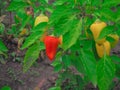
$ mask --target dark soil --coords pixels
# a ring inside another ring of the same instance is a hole
[[[8,62],[5,64],[0,64],[0,87],[4,86],[5,85],[9,85],[12,89],[13,90],[37,90],[37,89],[34,88],[38,88],[41,90],[48,90],[48,88],[51,88],[49,87],[54,86],[55,81],[57,77],[57,74],[53,72],[53,67],[49,65],[51,63],[47,60],[46,60],[47,62],[44,61],[39,63],[35,66],[34,66],[29,70],[27,71],[29,72],[23,73],[22,70],[22,65],[20,63],[14,62],[10,61],[12,62]]]

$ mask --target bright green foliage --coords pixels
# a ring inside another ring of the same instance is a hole
[[[101,90],[108,90],[110,85],[116,74],[117,78],[120,78],[120,71],[119,73],[120,65],[120,58],[117,56],[105,56],[101,59],[98,57],[95,48],[95,43],[93,39],[92,34],[92,32],[90,32],[90,25],[95,22],[96,18],[106,23],[107,25],[102,31],[99,36],[98,39],[105,38],[110,42],[114,41],[113,40],[113,39],[107,36],[110,34],[115,33],[119,35],[120,37],[120,0],[109,0],[111,1],[105,0],[54,0],[56,1],[50,3],[49,0],[13,0],[8,7],[9,12],[10,11],[14,11],[17,17],[15,17],[15,21],[16,25],[12,26],[12,31],[16,31],[17,33],[16,34],[21,31],[26,27],[29,28],[29,35],[24,37],[26,39],[25,40],[21,48],[24,49],[28,49],[25,55],[25,57],[23,63],[23,71],[27,71],[37,59],[39,56],[40,51],[45,49],[43,42],[40,39],[44,33],[46,31],[48,35],[52,35],[58,37],[62,35],[63,39],[62,45],[60,45],[54,61],[53,60],[52,67],[53,65],[55,71],[60,73],[59,78],[56,82],[56,83],[55,87],[48,89],[51,90],[62,90],[62,88],[64,88],[63,90],[83,90],[83,88],[88,82],[92,82],[93,85]],[[45,23],[41,23],[36,26],[34,26],[35,17],[41,14],[43,14],[49,17],[49,22]],[[28,7],[32,7],[34,15],[27,15],[25,9]],[[61,88],[62,84],[65,80],[68,80],[67,84],[66,82],[66,87],[62,87]],[[3,51],[7,51],[5,47],[2,42],[1,46]],[[85,32],[87,31],[88,35],[92,37],[88,38]],[[38,5],[37,7],[36,3],[37,1]],[[74,70],[76,70],[75,73],[74,72],[73,74]]]
[[[33,33],[27,38],[26,39],[26,40],[22,47],[22,49],[23,49],[28,47],[34,43],[35,43],[36,40],[40,38],[43,33],[39,31]]]
[[[81,50],[81,52],[80,57],[79,57],[83,65],[84,70],[86,75],[91,81],[94,85],[95,87],[97,85],[97,81],[96,70],[96,62],[94,56],[92,52],[88,50],[89,51],[83,50]]]
[[[104,59],[103,57],[98,63],[97,68],[97,76],[98,86],[100,89],[101,90],[109,90],[109,86],[111,83],[114,77],[115,73],[115,65],[114,64],[109,57],[105,56],[104,55]]]
[[[53,87],[48,90],[61,90],[61,88],[59,87]]]
[[[33,64],[37,59],[39,56],[40,50],[43,50],[44,48],[42,43],[37,43],[33,45],[32,45],[27,51],[25,55],[24,61],[23,64],[23,71],[26,72]]]
[[[9,11],[18,10],[21,8],[25,7],[26,5],[27,7],[27,3],[26,3],[21,0],[15,0],[11,2],[8,8]]]
[[[10,90],[12,89],[8,86],[2,86],[4,87],[0,88],[0,90]]]
[[[81,30],[82,26],[81,28],[82,22],[82,20],[78,21],[74,20],[71,24],[72,25],[68,24],[71,26],[71,29],[69,29],[68,34],[67,32],[64,36],[63,34],[63,49],[65,49],[65,50],[69,48],[76,43],[77,39],[79,39],[79,37],[81,33],[82,29]],[[71,39],[68,39],[69,38]]]
[[[7,48],[1,39],[0,40],[0,51],[5,52],[9,51],[8,50]]]
[[[5,27],[3,23],[0,23],[0,34],[4,34],[3,33],[5,29]]]

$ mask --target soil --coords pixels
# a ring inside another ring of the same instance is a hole
[[[34,66],[27,71],[29,72],[23,73],[22,70],[22,64],[15,62],[11,62],[13,61],[8,62],[5,64],[0,64],[0,87],[4,86],[5,85],[9,85],[12,89],[13,90],[39,90],[39,89],[41,90],[48,90],[48,88],[51,88],[49,87],[54,86],[56,78],[57,78],[57,73],[54,72],[53,67],[48,64],[52,63],[50,62],[47,60],[46,60],[47,62],[44,61],[39,63],[35,66]],[[36,88],[40,88],[38,89],[34,89]]]

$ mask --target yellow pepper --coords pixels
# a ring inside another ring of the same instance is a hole
[[[35,21],[34,26],[37,26],[39,23],[44,22],[48,22],[49,21],[48,17],[42,14],[40,14],[40,15],[36,17]]]
[[[104,38],[100,40],[97,40],[97,39],[99,36],[101,32],[107,25],[105,22],[98,21],[94,21],[96,22],[94,23],[90,26],[90,29],[93,35],[94,39],[96,43],[101,44],[107,40]]]
[[[109,42],[107,41],[106,41],[102,44],[97,44],[96,42],[96,50],[99,57],[102,58],[106,52],[107,55],[111,55],[110,54],[111,47]]]

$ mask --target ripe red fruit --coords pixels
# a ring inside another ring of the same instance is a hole
[[[53,60],[56,54],[58,46],[61,42],[61,39],[57,37],[51,36],[47,36],[44,38],[44,42],[46,49],[46,54],[51,61]]]

